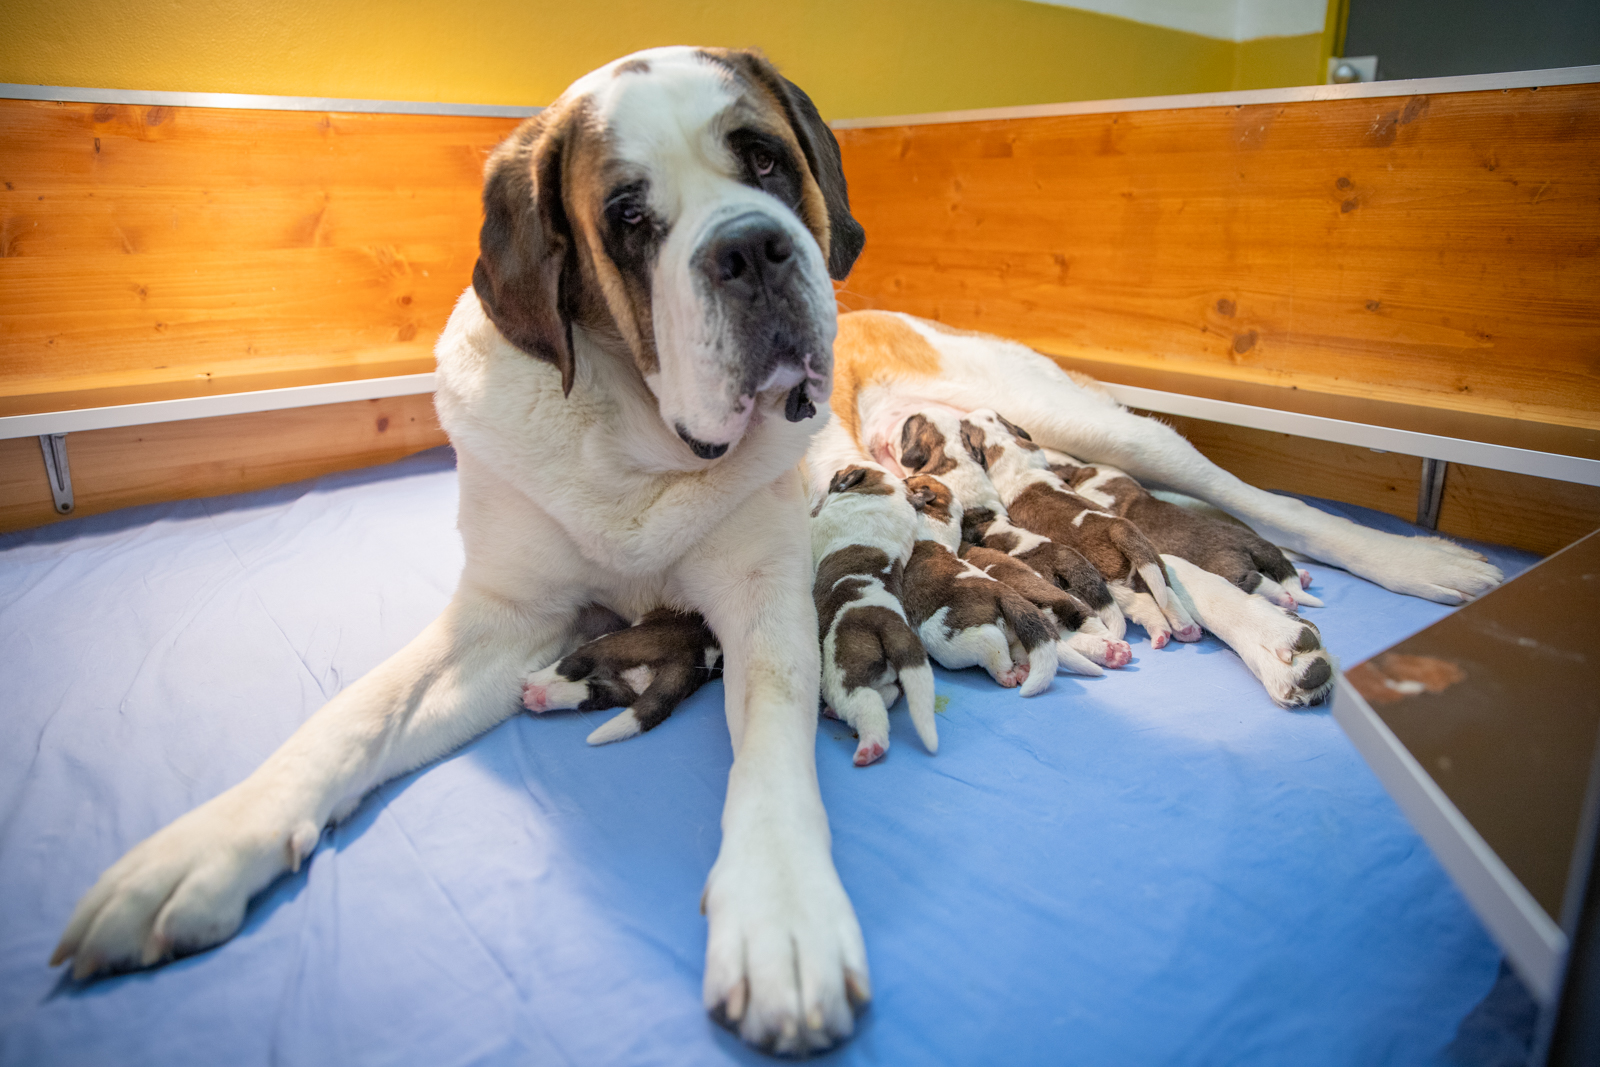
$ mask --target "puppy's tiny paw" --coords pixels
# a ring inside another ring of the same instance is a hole
[[[522,706],[531,713],[539,714],[552,710],[562,710],[575,708],[590,696],[590,686],[584,681],[569,681],[558,672],[559,662],[531,674],[524,683],[522,694]]]

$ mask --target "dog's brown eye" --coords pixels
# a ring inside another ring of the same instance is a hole
[[[636,205],[630,205],[623,206],[619,213],[620,221],[629,226],[636,226],[643,222],[645,217],[643,210]]]
[[[767,177],[775,170],[776,161],[773,155],[757,148],[751,155],[751,163],[758,177]]]

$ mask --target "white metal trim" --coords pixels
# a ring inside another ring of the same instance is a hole
[[[248,94],[134,90],[0,83],[0,98],[44,101],[98,103],[144,106],[195,107],[284,111],[310,111],[487,117],[528,117],[540,111],[539,107],[338,98],[282,96]]]
[[[0,417],[0,439],[75,432],[313,406],[434,392],[434,373],[415,374],[121,405]]]
[[[836,130],[1127,112],[1409,96],[1442,93],[1502,90],[1600,82],[1600,64],[1542,70],[1435,78],[1292,87],[975,109],[880,117],[837,119],[829,124]]]
[[[1331,708],[1332,715],[1449,874],[1536,997],[1545,1004],[1553,1000],[1569,940],[1438,785],[1341,673],[1337,678]]]
[[[1101,383],[1121,404],[1145,410],[1295,435],[1304,437],[1600,487],[1600,460],[1590,459],[1324,417],[1112,383]]]

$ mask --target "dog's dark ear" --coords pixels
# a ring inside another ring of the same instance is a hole
[[[920,512],[925,509],[926,505],[936,500],[935,494],[929,489],[924,486],[913,490],[908,488],[907,496],[914,509]]]
[[[857,466],[844,469],[836,473],[830,483],[828,490],[829,494],[847,491],[862,482],[867,473],[867,468]]]
[[[480,254],[473,271],[473,286],[487,315],[509,342],[530,355],[550,362],[560,370],[564,393],[571,393],[575,370],[568,303],[573,242],[562,201],[561,188],[563,140],[556,117],[548,111],[529,120],[489,157],[483,196],[485,216],[480,235]]]
[[[804,154],[807,165],[822,194],[827,213],[829,230],[828,269],[832,279],[844,280],[866,243],[864,229],[851,214],[847,187],[837,140],[806,93],[786,78],[759,52],[707,50],[733,64],[768,88],[779,100]]]
[[[986,438],[981,428],[974,425],[966,420],[962,420],[960,424],[962,443],[969,454],[983,469],[988,470],[988,462],[984,450]]]
[[[904,470],[916,472],[931,462],[931,453],[923,438],[923,430],[929,426],[928,420],[919,413],[907,419],[902,428],[900,462]]]
[[[1000,423],[1004,426],[1016,437],[1024,441],[1032,442],[1031,435],[1024,429],[996,413],[996,417]]]

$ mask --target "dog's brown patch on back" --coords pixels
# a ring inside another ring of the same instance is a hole
[[[860,439],[859,391],[870,384],[897,377],[935,378],[942,372],[942,362],[936,348],[900,318],[887,312],[861,311],[840,315],[834,347],[834,380],[830,404],[833,412],[855,441],[866,450]]]
[[[839,611],[857,599],[874,578],[892,594],[899,597],[904,567],[898,562],[892,562],[883,550],[867,545],[852,545],[831,553],[819,562],[813,588],[813,595],[819,618],[819,634],[826,635],[832,626],[834,617]]]

